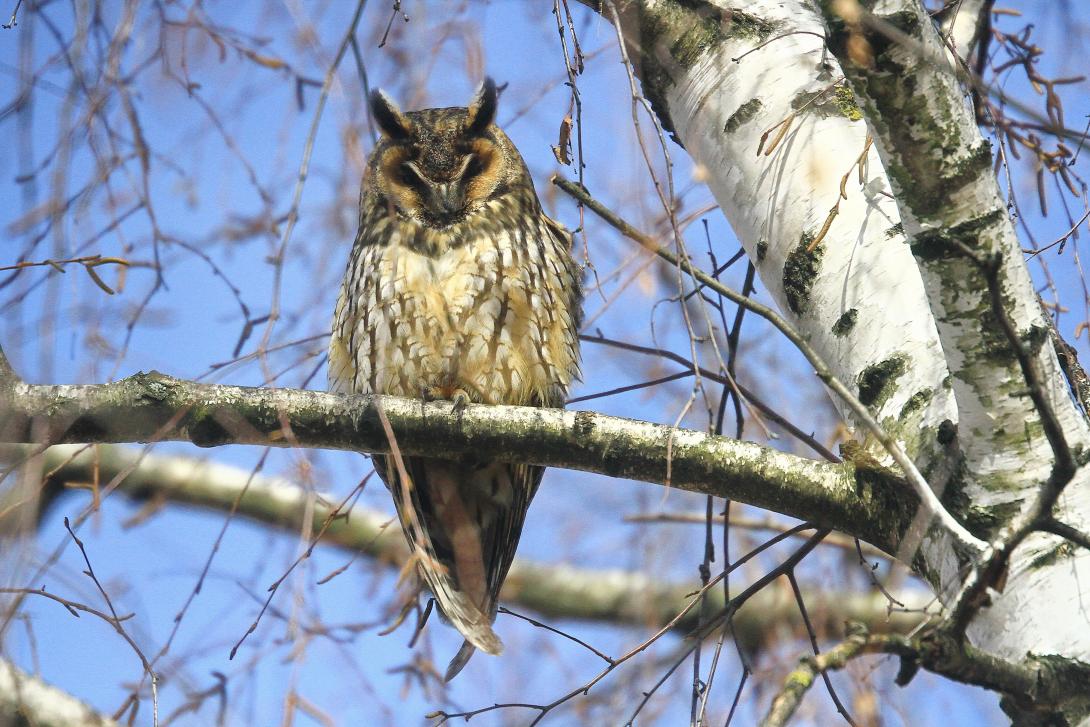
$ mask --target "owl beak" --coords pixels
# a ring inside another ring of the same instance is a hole
[[[465,194],[464,185],[458,180],[453,182],[442,184],[436,184],[430,187],[431,193],[430,206],[436,219],[444,224],[452,222],[461,217],[465,209]]]

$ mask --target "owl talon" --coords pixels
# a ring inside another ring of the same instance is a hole
[[[471,397],[467,391],[459,387],[453,388],[438,386],[422,386],[420,393],[420,397],[423,402],[428,402],[440,400],[448,400],[452,402],[452,406],[451,413],[461,415],[471,401]]]
[[[461,415],[470,402],[469,394],[464,389],[458,388],[452,392],[452,397],[451,397],[453,404],[451,412],[453,414]]]

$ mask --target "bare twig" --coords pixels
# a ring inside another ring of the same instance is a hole
[[[24,0],[17,0],[12,13],[7,23],[4,23],[1,27],[4,29],[12,29],[18,24],[17,19],[18,13],[23,1]]]
[[[666,523],[706,525],[708,521],[705,513],[695,512],[651,512],[625,515],[623,521],[633,523]],[[730,527],[746,530],[762,530],[780,532],[788,530],[791,526],[768,518],[749,518],[741,516],[733,516],[729,521]],[[833,533],[824,540],[822,544],[854,552],[857,551],[856,540]],[[889,555],[869,545],[862,545],[860,553],[870,557],[889,558]],[[718,525],[729,524],[723,515],[712,516],[711,523]]]
[[[578,644],[602,659],[608,664],[613,664],[614,660],[610,657],[586,642],[571,635],[565,632],[522,614],[513,611],[506,607],[501,607],[497,610],[501,613],[513,616],[519,619],[526,621],[534,626],[558,635],[573,642]]]
[[[812,449],[829,462],[841,462],[840,458],[829,450],[811,435],[800,429],[788,419],[770,407],[752,391],[736,380],[735,387],[748,404],[757,410],[769,420],[775,423]],[[661,357],[678,363],[692,371],[693,363],[676,353],[665,349],[648,347],[608,338],[599,334],[594,336],[580,335],[580,341],[603,345],[643,354]],[[701,376],[725,385],[729,385],[727,378],[701,366],[699,369]]]
[[[123,619],[119,617],[107,592],[95,574],[84,544],[72,529],[68,516],[63,519],[65,528],[80,551],[87,568],[84,572],[93,582],[105,601],[112,617],[108,620],[115,629],[129,645],[140,659],[145,673],[151,680],[152,705],[153,713],[153,725],[158,726],[158,695],[157,690],[158,676],[154,671],[152,666],[136,643],[124,628]]]
[[[810,620],[801,591],[793,570],[787,571],[786,576],[790,584],[801,615],[802,615],[815,657],[821,656],[816,633]],[[821,675],[830,696],[837,710],[852,727],[856,727],[856,724],[839,698],[827,673],[823,670]]]
[[[241,646],[248,636],[255,631],[262,617],[269,607],[280,586],[301,562],[309,558],[315,547],[335,520],[347,516],[346,506],[362,491],[367,482],[366,477],[333,509],[327,515],[318,532],[310,541],[307,547],[292,563],[279,578],[268,587],[268,595],[259,612],[247,630],[232,647],[228,659],[233,659]]]
[[[568,194],[582,202],[604,220],[623,234],[673,265],[680,265],[690,276],[739,305],[746,308],[770,322],[802,353],[814,368],[818,377],[846,403],[858,419],[883,446],[901,469],[929,515],[936,518],[967,555],[980,556],[988,550],[987,544],[974,536],[946,510],[926,480],[895,439],[885,431],[867,408],[832,372],[808,341],[796,332],[787,321],[770,308],[737,293],[693,266],[688,259],[682,260],[657,244],[654,239],[638,230],[606,208],[582,188],[559,177],[554,177],[553,182]]]
[[[472,711],[451,713],[440,710],[429,714],[428,718],[438,718],[438,725],[459,717],[467,720],[479,714],[496,710],[517,707],[537,710],[538,714],[530,724],[536,725],[552,710],[581,694],[585,695],[597,684],[618,667],[647,649],[671,629],[675,623],[702,601],[703,595],[729,573],[776,543],[788,537],[790,532],[772,538],[726,568],[695,594],[673,619],[645,641],[610,662],[608,666],[582,685],[570,691],[548,704],[498,704]],[[717,622],[729,612],[733,612],[780,574],[785,567],[792,567],[811,551],[826,531],[820,531],[782,564],[734,599],[720,612]],[[699,627],[686,639],[687,643],[680,651],[679,660],[684,659],[708,633],[704,627]],[[814,529],[811,524],[804,523],[794,530]]]
[[[267,324],[258,350],[264,350],[268,347],[274,327],[279,318],[282,287],[284,260],[293,231],[299,217],[300,204],[303,191],[309,172],[309,165],[322,115],[327,100],[340,63],[354,41],[356,30],[366,4],[366,0],[358,0],[354,13],[334,59],[326,71],[315,111],[305,143],[293,193],[292,202],[287,215],[287,222],[277,251],[273,259],[273,275],[272,296]],[[400,0],[395,3],[395,12],[399,9]]]

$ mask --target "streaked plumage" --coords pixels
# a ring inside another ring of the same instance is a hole
[[[404,113],[380,91],[371,97],[372,114],[384,134],[371,155],[361,192],[360,223],[337,304],[329,355],[329,383],[332,391],[451,399],[459,406],[467,402],[562,407],[571,381],[578,376],[578,328],[581,315],[579,272],[570,254],[571,235],[543,213],[523,160],[509,139],[493,122],[497,98],[496,86],[487,79],[467,108],[443,108]],[[513,558],[528,507],[543,474],[541,467],[493,462],[465,456],[460,462],[408,456],[403,461],[409,482],[403,482],[392,456],[374,456],[374,466],[391,492],[419,571],[445,616],[467,640],[447,670],[448,680],[460,670],[476,647],[495,655],[503,645],[492,629],[498,593]]]

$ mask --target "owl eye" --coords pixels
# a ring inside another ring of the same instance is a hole
[[[395,173],[396,181],[404,185],[409,186],[419,185],[422,181],[419,170],[413,162],[406,162],[399,165]]]
[[[473,155],[469,157],[466,165],[464,175],[466,177],[473,177],[479,175],[484,169],[484,164],[478,155]]]

